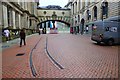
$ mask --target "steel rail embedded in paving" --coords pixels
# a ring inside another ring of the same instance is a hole
[[[45,48],[48,56],[57,67],[58,65],[58,68],[63,69],[64,69],[63,66],[58,63],[50,54],[48,50],[48,45],[47,47],[48,43],[48,37],[46,37],[46,47]]]
[[[36,49],[37,46],[41,39],[41,37],[39,40],[32,49],[30,53],[30,65],[31,71],[33,76],[36,77],[37,73],[33,64],[32,57],[32,56],[34,49]]]

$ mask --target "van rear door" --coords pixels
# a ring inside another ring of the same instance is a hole
[[[91,39],[95,41],[100,42],[101,40],[101,35],[104,31],[103,26],[103,21],[98,21],[94,22],[94,23],[92,27],[92,34]]]

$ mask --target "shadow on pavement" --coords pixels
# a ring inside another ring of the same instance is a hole
[[[100,43],[100,44],[93,42],[92,44],[100,46],[111,46],[104,43]],[[115,45],[111,45],[114,46],[120,46],[120,44],[113,44]]]

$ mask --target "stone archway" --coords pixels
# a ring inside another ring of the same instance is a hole
[[[64,21],[60,20],[45,20],[47,21],[40,22],[37,26],[38,29],[43,29],[43,34],[46,34],[47,29],[45,28],[49,28],[52,30],[57,29],[55,26],[55,21],[63,23],[70,27],[70,23],[68,23]],[[48,22],[52,22],[53,26],[52,28],[50,27],[50,23]]]

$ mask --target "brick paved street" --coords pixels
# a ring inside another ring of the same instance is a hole
[[[3,50],[2,55],[2,74],[3,78],[29,78],[33,77],[31,75],[29,63],[29,58],[30,52],[33,47],[40,37],[41,36],[34,36],[29,38],[28,37],[27,44],[28,45],[21,47],[19,47],[19,44],[17,44],[14,46],[7,49]],[[21,54],[24,53],[24,55],[22,56],[16,56],[17,54]]]
[[[17,44],[7,49],[3,50],[2,55],[2,74],[3,78],[117,78],[118,76],[118,46],[112,46],[98,45],[91,41],[89,36],[84,35],[60,34],[48,34],[46,35],[35,35],[28,38],[27,39],[27,45],[22,47],[18,47],[20,46]],[[35,76],[33,76],[30,66],[30,54],[32,50],[32,60],[34,68],[35,71],[37,75]],[[20,56],[15,56],[19,53],[25,53],[24,55]],[[48,53],[47,54],[46,47],[47,46]],[[51,56],[54,60],[54,61],[49,57]],[[60,67],[61,65],[63,68],[62,70]],[[47,40],[47,44],[46,46],[46,42]],[[59,64],[60,66],[57,65]]]
[[[91,38],[87,36],[75,35],[67,35],[69,34],[63,35],[59,35],[60,34],[53,36],[54,35],[49,35],[48,40],[48,49],[50,53],[55,59],[58,62],[63,66],[64,66],[64,73],[65,75],[67,71],[69,71],[68,76],[69,74],[72,75],[68,77],[79,78],[111,78],[111,77],[114,78],[118,77],[118,47],[116,46],[110,46],[100,45],[102,46],[97,45],[89,39]]]

